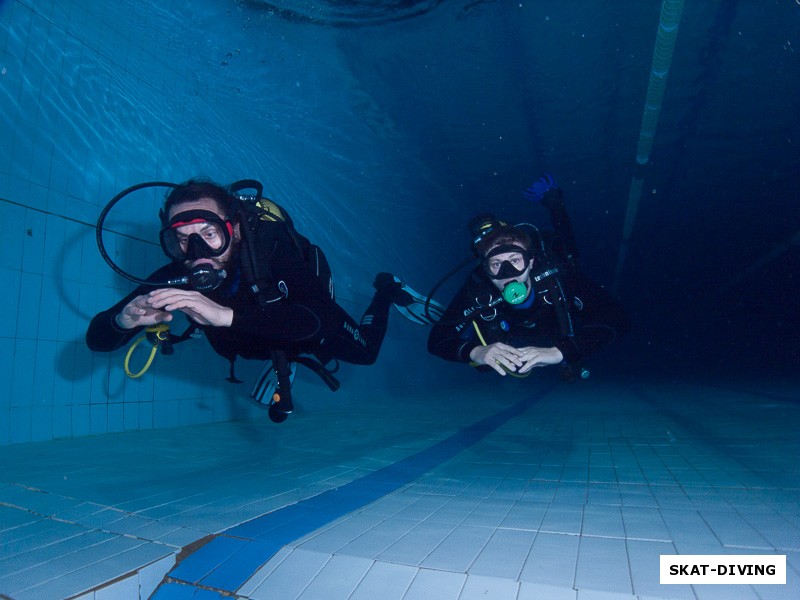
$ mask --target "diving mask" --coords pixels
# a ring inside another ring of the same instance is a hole
[[[514,244],[503,244],[492,249],[485,257],[483,263],[484,270],[489,278],[496,281],[523,277],[531,263],[531,255],[529,251],[521,246]],[[520,281],[514,280],[507,282],[502,291],[502,297],[508,303],[514,305],[523,303],[529,297],[529,286]],[[508,255],[502,260],[498,259],[499,255]]]
[[[492,249],[485,257],[483,261],[483,267],[488,277],[494,280],[498,280],[509,279],[522,276],[530,264],[531,260],[530,252],[524,248],[520,246],[512,244],[503,244]],[[511,256],[503,260],[496,258],[502,254],[511,254]]]
[[[223,219],[215,213],[207,210],[189,210],[175,214],[167,225],[160,231],[160,240],[161,246],[166,255],[173,260],[180,262],[205,258],[214,258],[224,254],[230,245],[233,233],[233,227],[230,221]]]

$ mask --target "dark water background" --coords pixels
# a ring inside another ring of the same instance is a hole
[[[3,76],[5,126],[15,131],[9,200],[25,204],[27,181],[58,188],[66,200],[48,200],[57,214],[89,224],[107,199],[126,186],[154,179],[181,181],[200,173],[224,182],[251,176],[264,180],[267,193],[289,207],[303,231],[329,252],[340,294],[355,315],[367,304],[375,271],[393,270],[424,291],[469,254],[466,224],[474,214],[490,210],[510,221],[528,220],[547,227],[545,211],[524,201],[520,192],[547,170],[563,186],[586,272],[618,294],[633,316],[634,329],[625,341],[603,353],[602,359],[637,373],[793,375],[799,366],[800,160],[800,5],[797,0],[722,0],[685,3],[649,162],[642,167],[635,160],[662,2],[569,0],[210,1],[188,5],[127,2],[70,12],[57,3],[37,11],[9,3],[8,70]],[[155,197],[120,206],[114,227],[146,242],[146,253],[119,253],[149,264],[134,266],[142,273],[157,266]],[[643,180],[642,193],[620,278],[615,277],[631,183],[635,176]],[[441,290],[439,300],[448,301],[461,275]]]
[[[660,2],[412,2],[261,2],[249,0],[241,6],[295,22],[349,30],[340,43],[358,80],[405,134],[415,140],[425,165],[452,198],[435,217],[456,231],[429,268],[443,273],[462,256],[442,259],[459,241],[466,251],[464,224],[472,214],[489,209],[515,220],[545,217],[522,201],[520,191],[546,170],[555,174],[564,188],[587,271],[606,285],[612,283],[631,180],[636,171],[635,155],[660,8]],[[800,257],[800,5],[793,0],[686,2],[650,161],[640,172],[644,180],[643,192],[618,291],[634,318],[635,329],[623,347],[632,351],[625,362],[643,368],[730,372],[792,373],[800,363],[798,298]],[[431,197],[418,200],[430,209]]]

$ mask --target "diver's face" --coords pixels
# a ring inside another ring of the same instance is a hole
[[[195,222],[179,226],[176,231],[177,238],[183,251],[186,251],[190,234],[197,234],[208,247],[215,250],[220,248],[224,245],[225,241],[217,227],[207,222]],[[225,251],[218,256],[205,257],[185,260],[183,263],[186,269],[190,270],[199,265],[208,265],[215,269],[224,269],[230,271],[229,267],[236,253],[240,239],[240,229],[238,224],[234,224],[230,243]],[[168,218],[172,219],[176,214],[192,210],[202,210],[214,213],[223,221],[225,220],[224,213],[212,198],[201,198],[197,200],[183,203],[171,207]]]
[[[519,252],[507,252],[494,255],[486,261],[486,269],[492,275],[497,275],[501,268],[504,262],[508,262],[515,270],[520,271],[520,274],[515,276],[504,279],[491,279],[492,283],[502,292],[506,285],[514,280],[524,284],[529,291],[531,287],[530,282],[530,272],[533,262],[532,258],[526,266],[525,256]],[[491,253],[491,249],[487,253]]]

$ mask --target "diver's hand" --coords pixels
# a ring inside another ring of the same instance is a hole
[[[521,354],[521,359],[524,363],[518,372],[522,374],[528,372],[534,368],[557,364],[561,363],[564,359],[563,355],[559,349],[555,347],[544,348],[531,346],[518,349]]]
[[[155,325],[159,323],[171,321],[173,317],[169,312],[158,309],[152,306],[149,302],[149,295],[139,295],[129,302],[115,318],[116,324],[123,329],[132,329],[138,327]]]
[[[197,291],[172,288],[162,288],[149,293],[147,297],[147,304],[154,309],[172,312],[178,310],[184,313],[193,321],[201,325],[208,325],[218,327],[229,327],[233,319],[233,310],[218,304]]]
[[[526,189],[523,193],[523,197],[532,202],[540,202],[542,205],[551,210],[563,204],[563,193],[553,175],[549,173],[545,173],[542,177]]]
[[[492,368],[501,375],[506,376],[506,370],[514,372],[524,364],[520,350],[508,345],[499,342],[484,346],[478,346],[470,352],[470,357],[473,362],[479,365],[486,365]]]
[[[530,186],[523,192],[523,196],[528,200],[534,202],[541,202],[547,192],[558,189],[558,184],[553,176],[549,173],[544,173],[544,175]]]

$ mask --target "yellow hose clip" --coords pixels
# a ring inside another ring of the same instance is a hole
[[[133,342],[129,348],[124,361],[124,368],[126,375],[132,378],[137,378],[143,375],[150,367],[155,357],[157,351],[162,344],[169,342],[169,325],[162,323],[145,329],[145,333]],[[141,370],[136,373],[132,373],[129,367],[131,357],[136,347],[146,339],[151,342],[152,346],[147,361]]]

